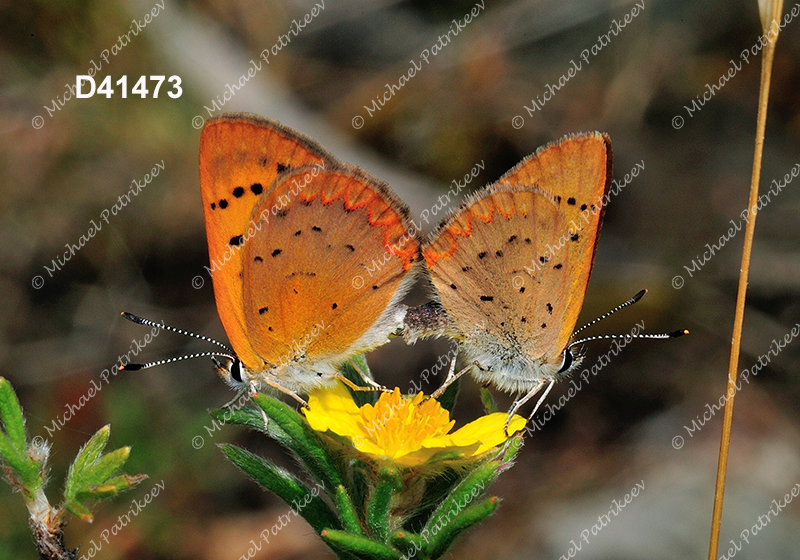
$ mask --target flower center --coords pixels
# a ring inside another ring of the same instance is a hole
[[[449,419],[449,412],[441,407],[440,403],[432,398],[422,402],[424,397],[421,393],[409,398],[401,394],[397,387],[392,393],[382,393],[374,406],[367,404],[360,408],[361,417],[358,422],[359,426],[364,432],[364,438],[384,450],[388,456],[394,456],[398,453],[417,450],[426,439],[446,435],[456,423]]]

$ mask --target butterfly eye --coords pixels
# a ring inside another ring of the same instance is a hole
[[[230,373],[231,377],[234,381],[238,383],[242,383],[245,377],[244,374],[242,362],[239,360],[235,360],[230,365]]]
[[[562,363],[558,373],[564,372],[570,368],[573,362],[573,355],[568,347],[564,352]]]

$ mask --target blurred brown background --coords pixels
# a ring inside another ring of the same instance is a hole
[[[496,515],[456,544],[450,558],[557,559],[638,482],[646,488],[576,555],[580,559],[706,557],[721,411],[691,435],[686,428],[723,395],[743,231],[690,277],[685,268],[725,233],[746,206],[752,160],[761,57],[738,58],[761,34],[756,1],[644,1],[644,9],[585,64],[579,57],[635,8],[632,2],[531,0],[485,1],[485,8],[371,118],[365,108],[476,4],[472,2],[324,2],[324,9],[221,108],[225,111],[248,111],[278,120],[315,138],[337,157],[389,182],[417,216],[479,161],[486,167],[471,188],[493,181],[536,147],[570,132],[601,129],[612,137],[617,180],[642,161],[645,169],[610,202],[581,322],[600,315],[645,286],[651,292],[642,302],[595,327],[589,333],[624,333],[642,319],[650,332],[689,328],[689,338],[632,343],[528,441],[516,464],[492,489],[504,502]],[[292,459],[257,435],[231,426],[210,434],[208,413],[233,397],[204,359],[119,375],[50,438],[45,429],[147,331],[118,317],[122,309],[224,340],[205,266],[208,260],[197,173],[198,130],[191,125],[268,48],[315,7],[313,1],[208,0],[197,3],[164,0],[157,16],[128,41],[117,42],[154,8],[152,0],[64,0],[0,2],[0,213],[0,372],[16,386],[27,415],[29,433],[53,441],[53,501],[70,460],[92,432],[111,422],[113,447],[134,446],[127,471],[151,475],[140,488],[98,508],[93,526],[74,520],[67,529],[68,545],[102,543],[97,559],[237,559],[288,507],[237,472],[213,446],[232,440],[293,469]],[[800,341],[793,341],[738,395],[720,551],[800,481]],[[742,370],[800,322],[800,198],[797,178],[759,214],[744,332]],[[762,192],[800,161],[800,18],[782,31],[776,53],[762,177]],[[98,76],[128,76],[129,89],[140,75],[181,76],[183,95],[172,100],[164,83],[158,99],[115,96],[53,101],[117,43]],[[442,341],[409,347],[397,340],[369,356],[378,381],[406,388],[449,347]],[[736,558],[800,558],[800,504],[792,503],[744,546]],[[22,501],[0,486],[0,560],[35,558]],[[257,558],[334,558],[299,519],[281,532]],[[131,187],[163,159],[164,170],[51,277],[46,269]],[[207,345],[164,332],[142,351],[146,360],[206,349]],[[165,490],[117,535],[100,542],[101,534],[162,479]],[[569,70],[573,59],[583,67],[532,116],[523,108]],[[693,117],[684,108],[730,70],[732,60],[742,67]],[[477,388],[464,382],[456,417],[465,421],[480,413]],[[604,341],[588,344],[588,366],[610,348]],[[550,394],[552,405],[569,387],[564,383]],[[680,290],[671,286],[677,274],[685,280]]]

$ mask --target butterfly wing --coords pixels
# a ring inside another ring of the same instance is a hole
[[[568,136],[553,144],[541,148],[503,176],[497,183],[523,188],[533,187],[552,194],[566,219],[567,230],[560,229],[554,258],[565,251],[569,264],[569,283],[564,304],[564,313],[557,339],[553,345],[545,350],[545,362],[559,362],[564,349],[569,341],[580,313],[593,265],[600,231],[608,199],[607,195],[612,179],[612,157],[610,140],[607,135],[595,132]]]
[[[354,168],[315,166],[284,175],[254,209],[253,218],[262,217],[269,220],[246,244],[243,252],[244,284],[244,319],[253,349],[267,365],[284,365],[291,361],[318,364],[322,371],[325,365],[335,365],[353,354],[371,349],[387,341],[387,336],[402,326],[403,309],[398,303],[413,281],[411,272],[419,251],[418,233],[409,224],[407,208],[386,186]]]
[[[258,202],[274,184],[280,175],[293,169],[317,163],[332,166],[336,161],[313,141],[278,123],[252,115],[228,114],[207,120],[200,137],[200,180],[209,251],[210,266],[218,312],[231,344],[244,364],[252,368],[260,362],[248,338],[243,305],[241,249],[244,237],[255,226],[251,222],[251,217]]]

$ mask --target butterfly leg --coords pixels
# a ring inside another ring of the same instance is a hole
[[[531,399],[547,384],[547,380],[541,380],[538,384],[522,397],[515,401],[510,409],[505,423],[504,430],[506,437],[509,437],[508,428],[511,419],[521,407]],[[542,394],[528,420],[529,421],[538,409],[554,385],[556,379],[552,379],[546,389]]]
[[[358,386],[350,387],[355,390],[360,391],[369,391],[371,390],[383,392],[392,392],[391,390],[384,386],[374,381],[372,378],[359,368],[357,364],[350,358],[349,362],[359,375],[371,388],[360,387]],[[346,380],[344,384],[347,384]]]
[[[469,371],[473,366],[480,367],[477,361],[464,367],[458,372],[454,374],[456,362],[455,356],[451,362],[451,366],[446,379],[438,389],[432,393],[430,397],[435,399],[442,395],[447,390],[450,385]]]
[[[263,381],[267,385],[291,397],[300,404],[303,408],[308,408],[308,403],[297,395],[296,393],[284,387],[278,383],[266,377],[259,381]],[[254,393],[255,395],[255,391],[253,388]]]
[[[353,391],[364,392],[368,391],[373,392],[371,391],[392,392],[387,388],[382,386],[374,382],[370,383],[370,387],[361,386],[356,384],[351,380],[342,374],[338,373],[332,377],[340,381]]]

